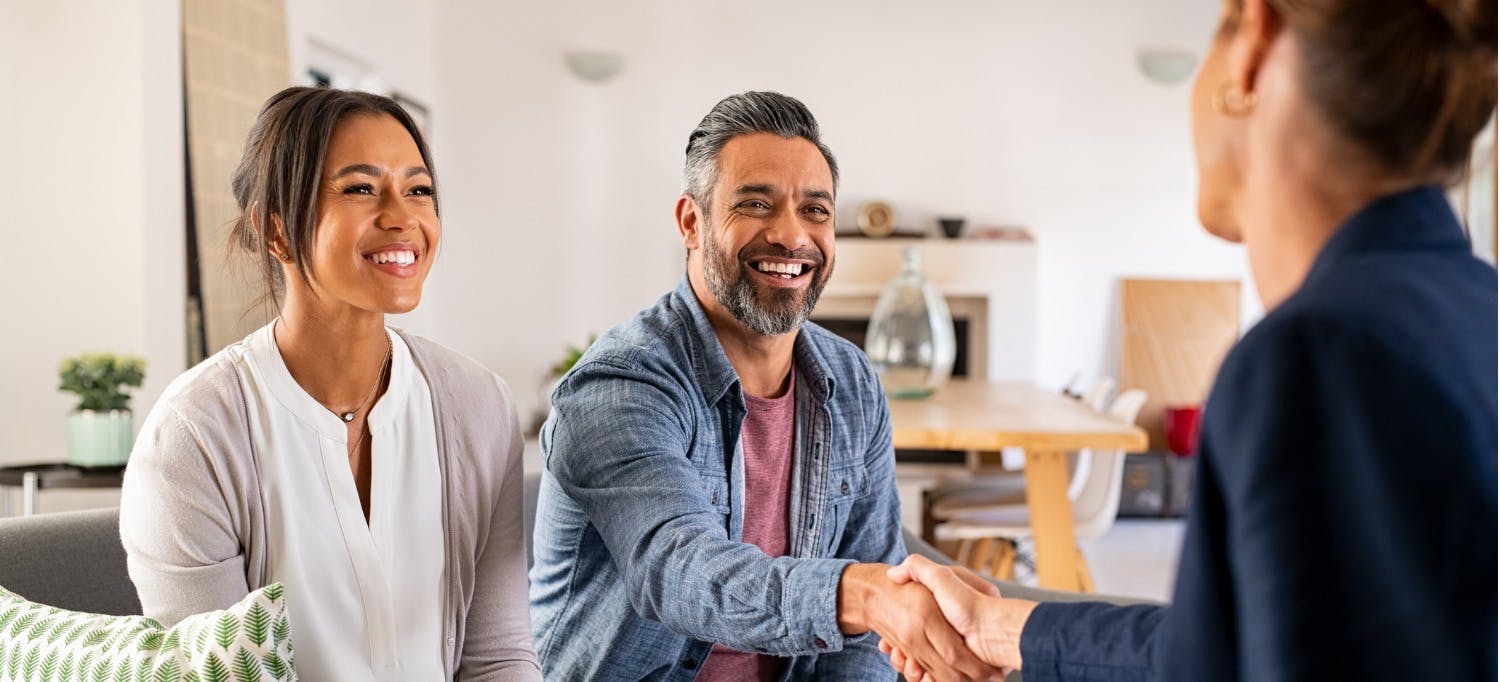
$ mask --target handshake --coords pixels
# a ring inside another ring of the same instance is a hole
[[[881,638],[880,649],[889,655],[892,666],[911,682],[957,680],[996,680],[1021,667],[1020,637],[1026,621],[1036,602],[1003,598],[993,584],[962,567],[941,566],[919,555],[911,555],[898,566],[890,567],[879,564],[855,564],[846,569],[840,585],[839,623],[847,634],[872,631]]]

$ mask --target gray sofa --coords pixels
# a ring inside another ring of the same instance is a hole
[[[142,609],[126,571],[125,556],[118,534],[118,509],[95,510],[49,514],[31,517],[0,519],[0,585],[30,600],[70,610],[118,615],[139,615]],[[997,581],[1002,593],[1008,596],[1043,601],[1103,600],[1118,603],[1136,603],[1132,600],[1043,590]],[[529,545],[539,483],[538,475],[529,475],[525,487],[525,530]],[[951,563],[945,556],[907,530],[905,537],[909,552],[926,556],[940,563]]]
[[[133,585],[127,576],[125,556],[118,532],[118,509],[93,510],[47,514],[29,517],[0,519],[0,586],[33,601],[69,610],[117,615],[140,615],[141,607]]]

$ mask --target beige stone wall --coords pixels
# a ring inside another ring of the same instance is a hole
[[[227,248],[229,231],[239,212],[229,187],[232,173],[242,153],[247,134],[264,100],[290,83],[284,0],[183,0],[184,67],[192,200],[195,211],[207,352],[211,354],[265,324],[275,314],[268,306],[258,305],[263,291],[255,265],[241,250]]]

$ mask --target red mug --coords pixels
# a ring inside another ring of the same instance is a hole
[[[1194,454],[1197,450],[1201,416],[1201,406],[1197,405],[1169,406],[1163,410],[1163,424],[1169,449],[1181,458]]]

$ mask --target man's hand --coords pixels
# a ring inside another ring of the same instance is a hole
[[[902,651],[902,655],[933,680],[970,680],[999,679],[1003,672],[980,661],[948,622],[931,592],[917,584],[898,584],[887,577],[887,566],[880,564],[854,564],[844,570],[839,587],[838,619],[841,630],[848,636],[873,631],[886,642]]]
[[[931,591],[944,616],[963,637],[968,648],[984,662],[1005,671],[1019,670],[1022,664],[1019,643],[1024,624],[1037,603],[1023,600],[1001,598],[994,585],[964,568],[940,566],[921,556],[911,555],[901,565],[889,569],[888,576],[895,583],[917,582]],[[892,655],[892,665],[911,679],[920,679],[925,665],[902,648],[898,642],[884,641],[880,647]]]

